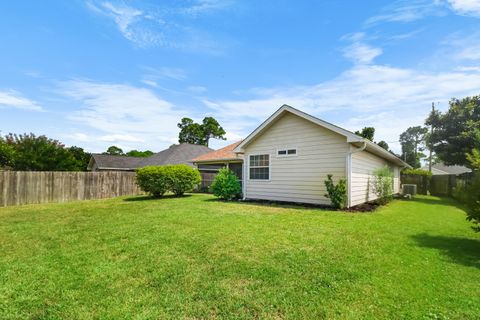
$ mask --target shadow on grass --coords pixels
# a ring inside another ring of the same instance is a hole
[[[417,242],[417,244],[421,247],[437,249],[454,262],[460,264],[467,266],[472,266],[480,269],[480,242],[479,240],[463,238],[442,236],[433,236],[426,234],[420,234],[411,237]]]
[[[130,197],[123,199],[123,201],[130,202],[143,201],[158,200],[176,198],[186,198],[191,197],[191,194],[186,194],[182,196],[176,196],[172,194],[168,194],[170,195],[165,195],[161,197],[154,197],[149,195],[139,196]]]
[[[412,200],[407,200],[410,201],[424,204],[435,205],[453,206],[463,210],[465,209],[463,205],[459,202],[452,198],[444,197],[429,197],[423,196],[425,197],[416,197]]]
[[[260,200],[234,200],[230,201],[217,198],[210,198],[202,201],[208,202],[221,203],[228,203],[245,205],[250,206],[263,206],[275,208],[295,209],[304,210],[310,210],[314,209],[325,210],[334,210],[329,207],[324,205],[320,205],[304,203],[297,203],[276,201]]]

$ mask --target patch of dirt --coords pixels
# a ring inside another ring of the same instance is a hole
[[[355,206],[345,209],[346,212],[372,212],[376,210],[376,209],[381,205],[375,202],[368,202],[370,203],[365,203]]]

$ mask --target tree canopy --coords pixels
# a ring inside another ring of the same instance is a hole
[[[115,155],[124,155],[124,153],[122,149],[116,146],[112,146],[108,147],[107,151],[102,154]]]
[[[179,143],[188,143],[209,146],[209,140],[213,138],[219,139],[226,140],[225,136],[226,132],[220,125],[217,120],[212,117],[205,117],[201,124],[195,122],[191,119],[186,117],[181,119],[181,122],[176,125],[181,129],[179,135]]]
[[[388,143],[383,140],[382,140],[378,142],[377,145],[388,151],[390,150]]]
[[[467,154],[471,154],[472,150],[476,149],[480,149],[480,96],[474,96],[461,99],[452,99],[449,104],[449,109],[444,113],[438,111],[432,112],[426,121],[426,125],[433,125],[434,130],[428,142],[432,145],[434,151],[439,159],[447,165],[463,165],[472,167],[472,163],[467,159]]]
[[[13,150],[12,169],[16,170],[43,171],[81,171],[86,167],[83,162],[75,157],[74,153],[57,140],[51,139],[44,136],[37,136],[32,133],[28,134],[10,134],[6,136],[4,142]]]
[[[374,127],[365,127],[360,131],[355,131],[355,134],[367,139],[373,142],[374,141],[375,129]]]
[[[124,155],[135,157],[148,157],[154,154],[155,153],[149,150],[144,151],[134,150],[136,149],[129,151]]]
[[[402,150],[402,154],[401,157],[410,165],[415,168],[421,167],[421,159],[426,157],[423,152],[425,149],[426,136],[429,130],[425,127],[419,126],[413,126],[415,127],[410,127],[404,132],[400,136],[400,142]]]

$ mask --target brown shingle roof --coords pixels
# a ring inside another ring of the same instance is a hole
[[[204,162],[211,161],[224,160],[239,159],[236,153],[232,151],[243,141],[239,141],[225,147],[199,156],[193,159],[192,158],[192,162]]]

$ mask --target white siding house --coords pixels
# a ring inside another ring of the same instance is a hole
[[[243,198],[248,199],[281,201],[329,205],[330,201],[325,195],[326,191],[324,182],[331,173],[335,182],[344,178],[347,182],[348,207],[353,206],[376,199],[372,189],[373,173],[375,169],[388,165],[394,171],[394,193],[400,192],[400,170],[408,165],[399,158],[370,141],[339,127],[309,115],[289,106],[284,105],[241,142],[235,144],[231,151],[239,156],[235,159],[243,162],[242,178]],[[213,152],[196,161],[204,164],[216,162]]]
[[[267,155],[269,159],[269,179],[255,179],[251,176],[252,170],[246,170],[245,197],[249,199],[258,199],[282,201],[311,203],[328,205],[331,201],[324,197],[325,191],[324,181],[327,174],[333,174],[335,179],[345,178],[346,170],[346,160],[345,156],[348,149],[346,138],[317,125],[305,119],[289,113],[281,115],[267,130],[244,149],[245,158],[247,162],[247,169],[252,167],[251,159],[256,155]],[[285,154],[278,154],[281,150],[286,150]]]

